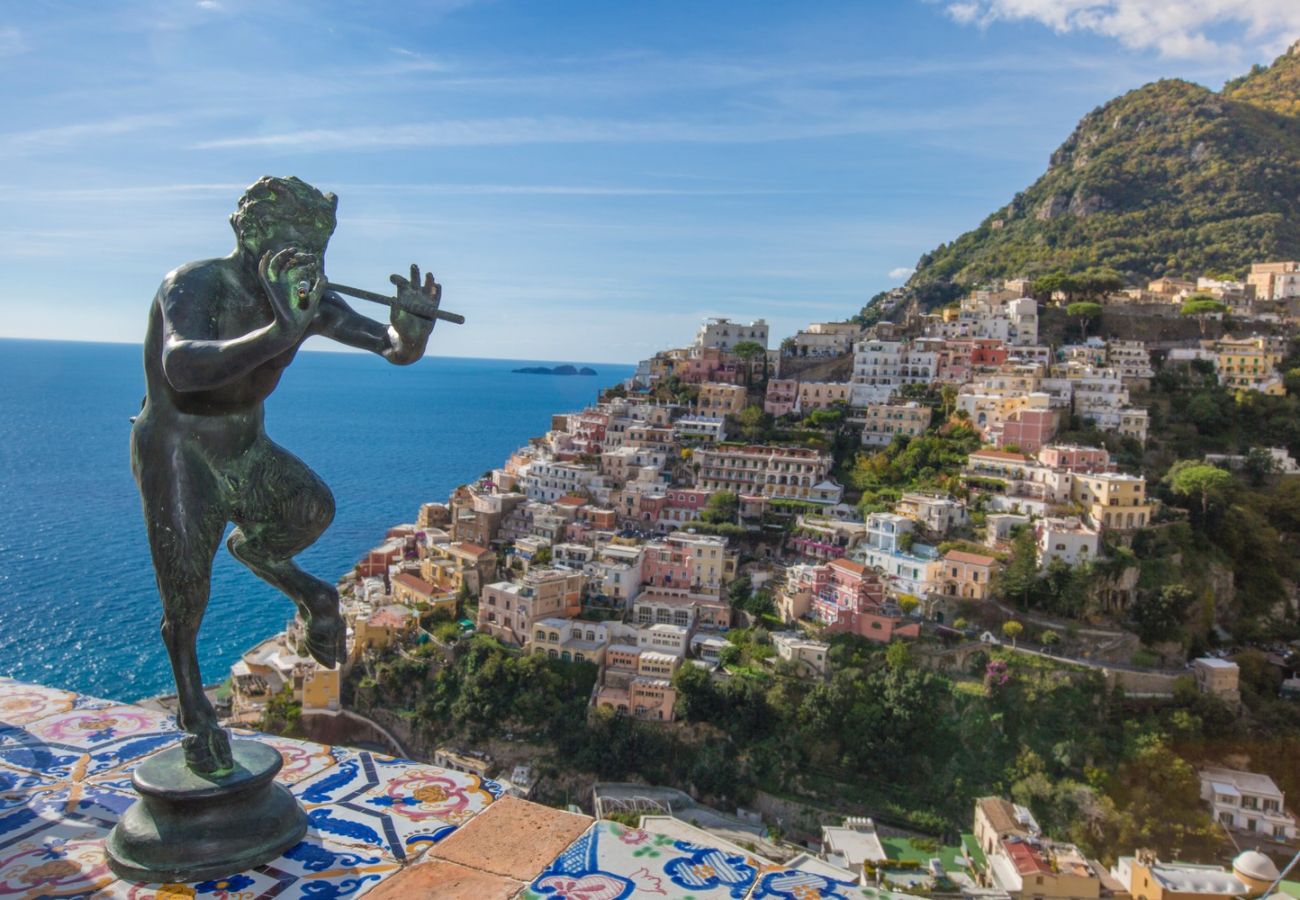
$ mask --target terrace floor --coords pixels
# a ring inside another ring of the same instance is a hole
[[[274,862],[223,878],[188,884],[138,884],[118,880],[106,866],[103,839],[135,797],[130,777],[135,766],[180,738],[173,720],[160,712],[0,678],[0,895],[27,898],[91,897],[172,900],[194,897],[247,900],[300,897],[441,898],[530,898],[534,900],[614,900],[637,897],[752,900],[880,896],[816,870],[782,867],[731,846],[710,846],[703,832],[701,843],[627,827],[505,796],[497,783],[471,775],[367,752],[263,735],[257,738],[279,750],[285,763],[278,777],[303,804],[311,824],[306,838]]]

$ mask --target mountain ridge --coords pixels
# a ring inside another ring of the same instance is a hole
[[[1035,182],[971,230],[923,255],[905,287],[914,294],[940,301],[962,288],[995,278],[1107,269],[1135,282],[1160,276],[1226,272],[1241,274],[1251,261],[1300,257],[1300,44],[1299,40],[1269,66],[1258,66],[1217,91],[1180,79],[1161,79],[1123,94],[1089,112],[1050,157],[1047,169]]]

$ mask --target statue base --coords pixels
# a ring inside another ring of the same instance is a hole
[[[180,745],[148,758],[134,772],[132,781],[141,798],[126,811],[107,838],[105,847],[111,869],[122,879],[140,882],[190,882],[230,876],[273,860],[302,839],[308,828],[306,813],[286,788],[273,780],[283,763],[278,751],[252,740],[233,740],[231,746],[235,767],[227,773],[207,777],[188,770]]]

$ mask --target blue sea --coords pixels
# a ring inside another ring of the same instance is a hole
[[[138,411],[144,389],[139,346],[0,339],[0,674],[126,701],[173,690],[170,669],[158,632],[160,611],[136,487],[129,470],[129,417]],[[343,574],[396,523],[413,521],[421,502],[446,500],[449,491],[499,464],[530,437],[547,431],[553,412],[575,410],[595,399],[598,390],[630,375],[633,367],[591,363],[598,377],[512,374],[511,369],[540,361],[432,358],[401,368],[368,354],[301,352],[267,405],[267,434],[312,466],[332,488],[337,502],[337,519],[321,539],[297,558],[304,567],[331,582]],[[243,649],[282,629],[293,613],[292,604],[229,557],[223,546],[216,559],[212,595],[198,646],[206,682],[221,680]]]

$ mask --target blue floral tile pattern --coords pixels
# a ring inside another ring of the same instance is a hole
[[[523,896],[532,900],[609,900],[654,895],[664,897],[689,897],[695,900],[740,900],[747,897],[763,865],[748,855],[736,854],[602,821],[593,826],[533,881]]]
[[[214,900],[269,900],[274,897],[344,898],[358,896],[392,875],[431,844],[477,813],[502,792],[494,782],[368,753],[356,753],[310,742],[255,735],[279,751],[285,762],[278,779],[301,795],[310,814],[326,827],[313,826],[305,839],[270,864],[223,878],[188,884],[135,884],[116,880],[106,862],[102,846],[107,834],[135,798],[130,774],[143,760],[176,742],[179,734],[172,719],[161,713],[0,678],[0,896],[26,898],[115,898],[119,900],[175,900],[210,897]]]
[[[6,841],[0,849],[0,896],[29,899],[43,898],[84,897],[111,884],[115,880],[106,863],[102,848],[106,828],[69,821],[47,821],[41,830],[31,832],[15,840]]]
[[[833,879],[823,874],[792,869],[785,869],[768,873],[760,877],[751,896],[751,900],[813,900],[817,898],[832,898],[836,900],[859,900],[864,896],[859,886],[851,882]]]
[[[361,751],[350,755],[333,767],[291,788],[306,808],[311,826],[338,842],[365,847],[382,846],[401,862],[416,857],[496,799],[503,791],[498,783],[475,776]]]

